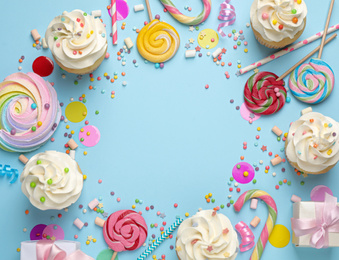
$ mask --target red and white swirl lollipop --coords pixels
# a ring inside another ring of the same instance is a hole
[[[136,212],[132,210],[120,210],[110,215],[106,221],[99,218],[95,218],[95,223],[103,228],[103,235],[107,245],[115,252],[110,260],[114,260],[118,252],[127,251],[132,251],[137,249],[142,246],[146,239],[148,231],[146,223],[144,219],[141,215]]]

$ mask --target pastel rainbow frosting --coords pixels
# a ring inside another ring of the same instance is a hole
[[[37,149],[46,143],[55,131],[60,121],[61,115],[61,110],[56,92],[50,83],[46,81],[38,75],[30,72],[26,74],[19,72],[6,77],[0,85],[0,148],[6,151],[13,152],[29,152]]]
[[[105,222],[103,228],[103,232],[104,238],[107,244],[110,248],[116,252],[129,251],[135,250],[142,246],[145,241],[147,237],[147,227],[146,223],[144,219],[141,215],[136,212],[132,210],[121,210],[111,214]]]
[[[297,67],[290,75],[289,82],[289,86],[292,93],[296,98],[303,102],[307,103],[316,104],[321,102],[325,100],[332,93],[335,81],[334,73],[331,67],[327,63],[320,59],[312,58],[309,63],[305,63]]]
[[[277,81],[278,76],[273,73],[269,72],[260,72],[251,76],[248,80],[245,85],[244,92],[244,99],[245,103],[249,110],[253,111],[254,113],[268,115],[278,112],[284,105],[286,101],[287,94],[284,85],[285,84],[283,80]]]
[[[138,35],[137,40],[137,47],[140,54],[145,59],[154,63],[158,63],[167,61],[173,57],[176,53],[179,47],[180,43],[180,38],[178,33],[175,28],[168,24],[160,21],[155,19],[142,28]]]

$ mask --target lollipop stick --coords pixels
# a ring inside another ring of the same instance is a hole
[[[145,0],[146,2],[147,9],[149,17],[149,20],[152,21],[153,19],[153,18],[150,6],[149,1],[150,0]]]
[[[111,260],[115,260],[116,256],[117,256],[118,252],[115,251],[112,256]]]
[[[277,81],[281,80],[285,77],[297,67],[304,62],[309,58],[315,54],[321,47],[322,46],[319,46],[316,48],[302,59],[278,78]],[[325,45],[334,39],[337,35],[336,33],[330,37],[325,41],[324,45]]]
[[[112,19],[112,31],[113,45],[117,45],[118,38],[117,33],[117,15],[116,0],[111,0],[111,5],[112,11],[111,9]]]
[[[331,3],[327,18],[326,24],[325,26],[325,31],[324,29],[325,33],[328,29],[329,24],[333,8],[334,2],[336,0],[332,0]],[[325,39],[326,37],[326,34],[324,34],[322,38],[322,39],[319,52],[318,57],[320,60],[322,55]]]

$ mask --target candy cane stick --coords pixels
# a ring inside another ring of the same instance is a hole
[[[250,71],[263,65],[286,54],[296,50],[322,37],[324,31],[322,31],[310,37],[291,46],[287,47],[280,51],[261,60],[239,70],[240,71],[236,74],[238,75],[242,75],[249,71]],[[339,29],[339,24],[335,24],[337,25],[332,26],[328,29],[327,34],[333,33],[335,31]]]
[[[149,256],[167,237],[183,222],[183,219],[177,219],[176,222],[171,225],[169,229],[168,229],[148,248],[136,259],[138,260],[143,260]]]
[[[263,200],[267,205],[269,213],[267,220],[255,247],[251,256],[250,260],[259,260],[262,255],[269,237],[273,229],[276,222],[277,216],[277,210],[276,203],[270,195],[264,191],[255,189],[244,192],[238,199],[234,205],[234,209],[239,212],[245,203],[249,200],[253,198],[258,198]]]
[[[160,0],[160,1],[171,15],[178,21],[181,23],[188,25],[197,25],[205,21],[208,17],[211,11],[211,0],[202,0],[203,2],[204,8],[203,10],[198,16],[194,17],[190,17],[185,15],[180,12],[172,2],[171,0]]]
[[[116,0],[111,0],[112,16],[112,35],[113,45],[117,45],[118,38],[117,33],[117,15]]]

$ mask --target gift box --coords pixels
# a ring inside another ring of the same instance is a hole
[[[293,232],[292,237],[292,243],[299,247],[312,247],[320,249],[320,248],[333,247],[339,247],[339,205],[336,198],[328,194],[326,194],[324,202],[316,202],[312,201],[304,202],[296,202],[293,206],[293,218],[291,219]]]
[[[49,256],[48,260],[49,259],[53,259],[57,257],[56,256],[60,257],[62,254],[62,257],[57,259],[63,259],[68,260],[79,259],[79,255],[82,260],[94,260],[93,258],[86,255],[80,251],[80,242],[60,240],[55,241],[45,240],[36,240],[34,241],[26,241],[21,243],[21,251],[20,260],[40,260],[42,255],[45,256]]]

